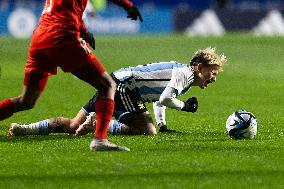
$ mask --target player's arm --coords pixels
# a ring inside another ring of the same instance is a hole
[[[174,109],[181,110],[185,105],[186,104],[182,101],[176,98],[177,94],[177,90],[171,87],[167,86],[161,95],[159,99],[159,102],[163,105],[172,109]]]
[[[168,129],[166,123],[165,114],[166,106],[162,105],[159,101],[155,101],[157,102],[153,102],[153,108],[156,122],[159,128],[159,132],[164,132],[168,133],[173,132],[177,132],[174,130]]]
[[[173,109],[190,112],[196,112],[198,107],[198,102],[196,96],[191,98],[186,101],[182,101],[178,99],[177,100],[178,93],[179,94],[192,83],[189,83],[193,81],[191,79],[193,74],[186,69],[182,68],[177,68],[173,70],[171,79],[167,86],[160,96],[159,100],[161,104]]]
[[[182,101],[176,98],[177,94],[177,90],[171,87],[166,87],[160,97],[159,102],[163,105],[170,108],[193,113],[197,111],[198,107],[198,102],[196,97],[192,97],[190,98],[186,101]]]
[[[83,21],[82,21],[80,29],[80,36],[92,47],[95,51],[95,40],[93,34],[90,32],[88,30]]]
[[[139,10],[131,1],[127,0],[109,0],[109,1],[114,3],[124,8],[128,15],[127,18],[130,18],[131,20],[135,20],[139,19],[141,23],[142,21],[143,23],[143,19],[139,11]]]

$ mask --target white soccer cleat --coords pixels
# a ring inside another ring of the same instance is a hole
[[[8,131],[8,136],[22,136],[27,135],[26,128],[26,127],[16,123],[12,123]]]
[[[84,123],[81,124],[75,132],[75,135],[78,136],[86,135],[86,134],[91,132],[95,130],[96,126],[96,121],[95,123],[96,117],[96,113],[94,112],[90,112],[86,119]]]
[[[106,139],[101,139],[94,137],[90,145],[90,149],[93,151],[130,151],[130,149],[124,146],[119,146],[110,142]]]

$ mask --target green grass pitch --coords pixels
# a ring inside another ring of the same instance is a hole
[[[110,141],[130,147],[131,152],[90,152],[89,147],[91,135],[80,137],[61,134],[45,136],[16,137],[12,138],[5,136],[11,122],[27,123],[56,116],[73,117],[95,92],[91,87],[75,78],[70,74],[64,74],[60,69],[56,76],[51,77],[45,91],[33,110],[17,113],[10,119],[0,122],[0,188],[85,188],[243,188],[284,188],[284,76],[284,38],[278,37],[255,37],[248,35],[231,34],[224,37],[190,38],[178,35],[164,36],[98,36],[96,54],[110,72],[122,67],[132,66],[151,62],[175,60],[186,64],[196,50],[207,46],[216,47],[219,52],[224,52],[228,59],[228,63],[224,68],[224,72],[220,73],[215,84],[204,90],[193,88],[183,98],[184,100],[191,96],[198,96],[200,107],[196,114],[186,113],[167,109],[167,126],[180,132],[173,134],[159,134],[153,137],[147,136],[109,136]],[[6,37],[0,37],[0,64],[1,68],[0,89],[0,100],[20,94],[22,87],[24,70],[29,42],[28,40],[17,40]],[[225,122],[228,116],[237,109],[245,109],[254,113],[258,120],[259,128],[257,136],[252,140],[238,141],[229,139],[225,132]],[[152,113],[152,104],[148,108]]]

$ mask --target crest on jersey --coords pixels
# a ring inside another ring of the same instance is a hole
[[[142,101],[138,101],[137,104],[140,110],[145,109],[145,106],[143,102]]]

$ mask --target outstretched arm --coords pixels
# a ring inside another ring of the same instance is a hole
[[[124,8],[128,15],[127,18],[130,18],[131,20],[135,20],[139,19],[141,23],[142,21],[143,23],[143,19],[139,11],[139,10],[131,1],[127,0],[108,0]]]

